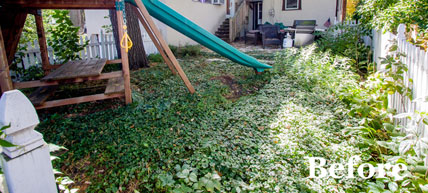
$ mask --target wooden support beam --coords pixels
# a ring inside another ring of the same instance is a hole
[[[126,104],[128,104],[132,103],[132,96],[130,84],[130,78],[129,65],[128,54],[125,49],[126,48],[121,48],[122,69],[123,73],[124,82],[125,90],[125,100]],[[123,40],[122,39],[124,35],[123,22],[123,12],[119,10],[116,11],[117,15],[118,28],[119,36],[119,40]],[[128,43],[126,38],[124,44],[127,45]],[[120,0],[116,0],[117,3]]]
[[[19,10],[21,9],[6,9],[5,7],[1,7],[0,10],[0,19],[1,17],[0,24],[2,29],[4,44],[4,48],[5,46],[7,56],[8,64],[11,64],[15,56],[19,41],[24,25],[27,15],[27,11],[29,11],[25,9]]]
[[[72,98],[64,99],[49,101],[44,102],[42,105],[34,107],[37,109],[40,109],[49,108],[67,105],[76,104],[94,101],[100,100],[104,100],[109,99],[123,97],[124,95],[124,93],[118,93],[109,95],[102,94],[98,94],[86,96]]]
[[[107,59],[106,64],[118,64],[122,62],[122,60],[121,59],[118,59],[114,60],[108,60]]]
[[[43,24],[42,11],[42,10],[38,9],[35,15],[35,18],[36,24],[38,39],[41,54],[42,66],[42,67],[46,75],[49,71],[50,67],[49,57],[48,54],[46,38]]]
[[[34,106],[38,106],[43,104],[49,97],[53,95],[58,86],[46,86],[44,87],[40,87],[33,92],[32,92],[28,98]]]
[[[6,54],[6,50],[5,47],[2,33],[1,26],[0,27],[0,81],[1,91],[4,92],[8,91],[13,89],[12,81],[10,75],[8,62]]]
[[[99,76],[93,77],[78,78],[69,80],[51,81],[38,81],[40,80],[35,81],[17,82],[13,82],[13,87],[16,89],[31,88],[44,86],[48,86],[64,84],[71,83],[79,83],[87,81],[100,80],[123,77],[122,76],[123,72],[119,71],[115,71],[117,72],[104,73]]]
[[[115,8],[115,0],[1,0],[1,4],[8,7],[28,8],[43,9],[110,9]]]
[[[142,24],[146,31],[149,36],[163,58],[168,67],[175,76],[176,72],[173,66],[171,59],[169,58],[168,57],[165,51],[162,47],[158,40],[154,34],[152,30],[147,22],[143,17],[139,11],[137,7],[134,7],[134,15],[135,13]]]
[[[177,71],[181,79],[182,79],[189,91],[192,95],[195,91],[194,87],[191,84],[186,75],[182,69],[174,55],[161,35],[159,30],[153,21],[150,15],[147,10],[144,6],[142,2],[137,0],[138,1],[135,1],[143,17],[147,22],[152,31],[156,37],[160,44],[166,52],[166,53],[169,59],[170,58],[173,65]]]

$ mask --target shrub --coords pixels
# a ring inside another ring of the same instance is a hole
[[[173,45],[169,45],[169,47],[172,52],[176,57],[177,55],[178,47]]]
[[[148,60],[151,62],[156,62],[158,63],[163,62],[163,57],[159,54],[151,54],[148,56]]]
[[[187,57],[191,57],[200,56],[201,54],[201,46],[199,45],[188,45],[180,47],[175,46],[171,45],[169,45],[169,47],[174,55],[179,58]]]
[[[201,51],[201,49],[200,45],[187,45],[183,47],[180,47],[178,50],[178,55],[181,57],[188,57],[199,56]]]
[[[55,20],[56,25],[49,31],[52,37],[48,42],[49,46],[53,48],[54,52],[57,57],[57,63],[65,63],[70,60],[80,59],[78,53],[85,48],[88,43],[88,40],[82,45],[79,44],[79,38],[78,34],[79,27],[75,27],[71,21],[68,15],[69,11],[65,10],[54,10],[54,14],[52,16]]]
[[[15,79],[21,81],[26,81],[39,80],[44,77],[44,71],[41,66],[35,65],[33,66],[31,66],[27,69],[22,68],[20,67],[15,69],[16,75]]]
[[[317,42],[320,51],[331,51],[333,54],[348,57],[350,60],[350,65],[353,70],[361,75],[365,75],[369,69],[371,61],[372,56],[370,48],[364,44],[363,37],[366,36],[370,36],[371,32],[366,28],[361,25],[357,25],[353,26],[349,25],[339,24],[330,28],[325,32],[321,34],[321,38]]]

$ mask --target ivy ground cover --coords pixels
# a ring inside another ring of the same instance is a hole
[[[314,69],[305,69],[303,64],[309,63],[326,68],[335,68],[335,63],[328,55],[312,54],[313,47],[300,51],[294,50],[284,51],[274,54],[255,52],[249,53],[260,59],[271,63],[275,68],[259,76],[251,70],[209,53],[197,58],[184,58],[180,62],[198,92],[194,95],[188,94],[178,76],[173,76],[164,64],[133,72],[132,77],[134,104],[77,116],[66,116],[66,114],[75,114],[85,108],[85,105],[76,106],[63,113],[44,115],[42,122],[37,129],[43,133],[47,142],[65,146],[68,150],[60,154],[54,165],[76,182],[72,186],[79,188],[83,192],[343,192],[357,190],[361,182],[356,179],[308,179],[309,171],[307,157],[322,157],[333,162],[344,164],[349,157],[361,154],[354,138],[343,134],[343,128],[357,124],[355,119],[350,118],[344,104],[324,86],[331,83],[327,81],[314,81],[314,77],[322,80],[322,74],[317,74]],[[354,78],[345,72],[335,71],[334,76],[341,77],[350,84],[354,84]]]

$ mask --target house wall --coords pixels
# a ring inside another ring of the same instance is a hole
[[[282,22],[284,25],[289,26],[293,25],[293,20],[310,20],[314,19],[317,20],[317,28],[325,28],[324,24],[330,17],[332,24],[335,18],[336,12],[336,0],[301,0],[302,10],[296,10],[284,11],[282,10],[283,0],[263,0],[263,23],[268,22],[273,24]],[[269,13],[272,8],[275,14],[271,17]]]
[[[84,10],[85,16],[85,23],[86,33],[90,36],[93,34],[100,34],[100,30],[101,30],[103,25],[111,25],[110,19],[108,17],[106,18],[103,17],[110,15],[108,10],[92,10],[86,9]]]
[[[162,0],[163,4],[164,3],[176,11],[203,28],[208,31],[214,34],[217,29],[220,25],[226,18],[226,5],[215,5],[207,3],[194,2],[193,0]],[[197,44],[197,43],[171,28],[167,26],[166,31],[166,41],[171,45],[180,46]]]
[[[102,30],[102,26],[105,25],[111,25],[111,23],[110,18],[104,18],[105,16],[109,16],[109,11],[107,10],[92,10],[88,9],[86,10],[85,11],[85,23],[86,33],[89,37],[90,36],[94,34],[100,34],[100,30]],[[161,33],[164,38],[166,37],[166,29],[165,24],[164,24],[153,18],[154,21]],[[142,36],[146,36],[144,34],[146,33],[144,28],[140,22],[140,29],[142,33]]]

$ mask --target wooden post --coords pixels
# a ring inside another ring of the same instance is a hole
[[[4,44],[5,49],[6,49],[8,64],[11,64],[15,57],[15,53],[16,53],[19,42],[20,37],[22,33],[24,25],[27,15],[26,9],[7,9],[3,6],[0,11],[0,18],[2,18],[0,21],[2,28],[3,32],[2,32]]]
[[[8,61],[5,47],[2,33],[1,28],[0,26],[0,81],[1,91],[4,92],[8,91],[13,89],[12,81],[10,75]]]
[[[131,89],[130,84],[130,79],[129,64],[128,55],[125,49],[126,48],[121,48],[122,71],[123,73],[124,82],[125,92],[125,98],[126,104],[128,104],[132,103]],[[123,14],[121,10],[117,10],[116,13],[117,13],[117,17],[119,37],[119,43],[120,41],[124,35],[123,26]],[[125,40],[124,44],[127,45],[127,40]],[[119,0],[116,0],[116,2],[119,2]],[[122,8],[125,9],[125,7]]]
[[[47,47],[46,38],[44,30],[42,14],[42,12],[40,9],[36,11],[35,18],[37,31],[39,47],[40,47],[41,57],[42,63],[42,67],[45,72],[45,74],[47,74],[49,69],[50,69],[50,64],[49,60]]]
[[[137,17],[140,21],[145,29],[149,36],[152,40],[155,46],[156,47],[163,58],[168,67],[175,76],[176,72],[170,59],[166,54],[165,50],[163,49],[158,40],[151,29],[150,28],[147,22],[142,16],[141,14],[135,6],[134,8],[134,12],[137,16]]]
[[[160,32],[155,24],[152,19],[146,8],[144,6],[142,2],[137,0],[138,1],[135,1],[143,17],[148,24],[154,34],[158,40],[160,44],[166,52],[167,56],[170,58],[173,65],[177,71],[181,79],[182,79],[189,91],[192,95],[195,91],[195,90],[188,79],[186,75],[179,64],[177,60],[160,33]]]

